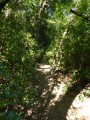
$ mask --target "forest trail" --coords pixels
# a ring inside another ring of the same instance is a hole
[[[64,75],[60,73],[50,74],[51,68],[52,70],[51,66],[47,65],[39,65],[36,69],[35,81],[34,82],[36,83],[34,83],[39,90],[39,94],[36,96],[38,100],[37,101],[37,102],[33,108],[32,113],[29,115],[28,120],[90,120],[90,109],[89,111],[90,105],[90,98],[84,97],[84,98],[81,102],[79,99],[81,95],[81,99],[82,97],[82,92],[86,86],[87,83],[86,82],[78,81],[70,85],[70,75]],[[28,115],[29,113],[31,111],[28,111]]]

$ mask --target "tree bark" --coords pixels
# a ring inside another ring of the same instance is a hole
[[[76,15],[85,19],[90,21],[90,16],[87,16],[83,14],[79,13],[75,10],[72,9],[69,11]]]
[[[40,0],[40,9],[39,14],[39,18],[40,20],[43,16],[45,11],[46,6],[47,8],[47,2],[49,1],[45,0]]]

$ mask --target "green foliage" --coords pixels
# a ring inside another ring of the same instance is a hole
[[[36,92],[36,88],[33,87],[34,75],[35,62],[39,55],[40,55],[40,51],[39,46],[37,42],[32,36],[32,27],[28,26],[29,24],[26,17],[27,12],[26,7],[28,10],[28,3],[25,2],[25,0],[23,4],[19,4],[21,5],[16,7],[15,6],[20,3],[13,3],[13,2],[7,5],[5,10],[0,15],[1,20],[0,21],[0,65],[0,109],[3,109],[1,113],[0,114],[0,119],[6,119],[10,120],[15,119],[19,120],[21,119],[20,116],[22,116],[23,112],[24,111],[20,111],[18,112],[14,110],[13,111],[13,107],[16,107],[17,110],[19,105],[25,109],[31,108],[36,100],[35,96]],[[14,106],[9,110],[8,111],[8,106],[10,105]],[[21,6],[23,5],[23,10],[21,10]],[[29,32],[28,29],[31,29]]]
[[[68,4],[63,5],[58,3],[56,5],[56,9],[55,9],[53,17],[51,17],[49,21],[53,24],[52,28],[54,28],[54,35],[53,33],[54,39],[49,48],[46,54],[46,57],[50,56],[49,57],[50,61],[54,61],[56,58],[56,65],[57,63],[61,66],[59,67],[63,67],[69,71],[69,70],[74,69],[82,69],[89,72],[90,70],[90,65],[89,61],[90,57],[89,53],[90,43],[89,41],[90,37],[89,38],[90,34],[90,22],[82,18],[84,17],[78,17],[76,14],[76,16],[69,12],[72,7],[73,9],[73,5],[78,11],[78,12],[83,14],[87,16],[88,16],[89,12],[90,12],[89,5],[89,0],[85,1],[85,5],[83,1],[78,1],[73,3],[69,5],[70,4],[66,5]],[[88,70],[85,69],[89,68],[88,69]],[[86,75],[86,72],[85,73]]]
[[[25,109],[31,108],[36,101],[35,94],[37,94],[37,89],[33,87],[35,71],[35,65],[39,62],[43,61],[52,65],[60,66],[63,71],[68,71],[73,70],[72,75],[72,79],[75,80],[79,77],[90,79],[90,40],[90,21],[86,20],[82,17],[70,13],[70,8],[75,8],[79,13],[89,17],[90,11],[90,4],[89,0],[83,1],[82,0],[76,1],[71,1],[67,0],[67,1],[62,0],[61,2],[53,0],[48,2],[46,7],[43,12],[43,15],[40,19],[39,15],[40,9],[40,0],[16,0],[14,1],[10,1],[5,7],[0,15],[0,71],[0,109],[4,109],[0,114],[0,119],[6,119],[10,120],[15,119],[19,120],[21,116],[25,113],[22,111],[16,112],[19,105]],[[12,109],[8,110],[8,105],[12,105],[16,109]]]
[[[79,99],[82,103],[84,99],[84,95],[82,91],[79,96]]]

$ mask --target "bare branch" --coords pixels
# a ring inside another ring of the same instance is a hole
[[[90,21],[90,17],[83,14],[79,13],[75,10],[72,9],[69,11],[76,15],[85,19]]]

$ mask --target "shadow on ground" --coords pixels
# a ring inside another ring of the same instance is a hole
[[[28,119],[33,120],[41,120],[42,118],[43,117],[44,117],[46,110],[47,107],[51,99],[52,99],[56,96],[52,95],[53,86],[54,88],[55,84],[53,84],[50,86],[49,87],[49,82],[47,78],[47,74],[41,71],[36,71],[36,75],[35,78],[36,76],[34,83],[37,87],[38,89],[38,95],[35,97],[39,99],[38,100],[36,106],[34,107],[32,115],[29,117],[28,118]]]
[[[55,106],[49,109],[47,120],[68,120],[66,118],[68,110],[69,110],[70,106],[75,98],[82,90],[83,89],[84,89],[89,82],[90,81],[80,80],[78,81],[77,81],[72,85],[74,86],[71,86],[65,94],[60,101],[55,103]]]
[[[69,87],[67,92],[61,97],[60,97],[59,101],[55,101],[54,105],[49,106],[50,101],[56,96],[52,94],[52,92],[55,86],[59,85],[54,83],[53,79],[50,85],[50,79],[47,78],[47,74],[45,73],[41,70],[42,71],[37,71],[35,76],[35,80],[34,82],[36,83],[34,83],[37,87],[39,89],[39,93],[36,97],[38,98],[37,104],[34,106],[32,114],[25,119],[26,120],[68,120],[66,119],[67,113],[71,105],[75,98],[86,86],[89,82],[90,81],[84,80],[80,80],[76,81],[73,85]],[[59,84],[61,84],[60,82]]]

